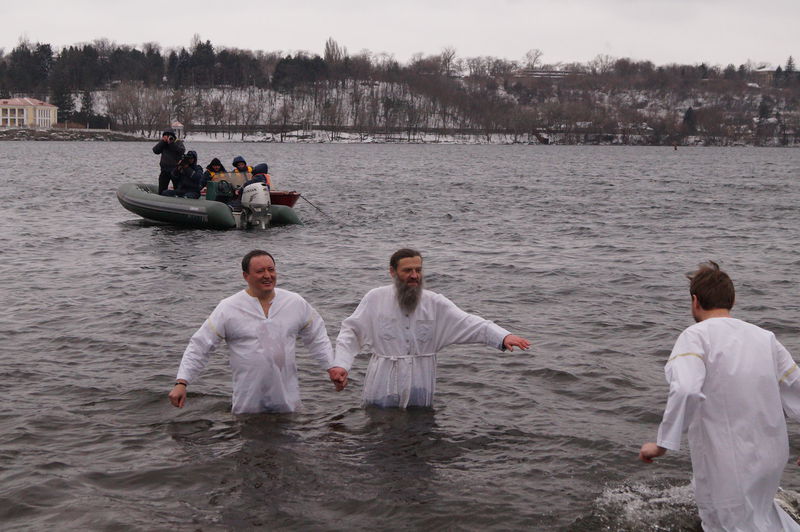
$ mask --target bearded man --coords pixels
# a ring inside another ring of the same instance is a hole
[[[463,311],[442,295],[423,289],[422,256],[418,251],[404,248],[397,251],[390,258],[389,273],[394,280],[393,284],[373,289],[366,294],[352,315],[343,321],[337,340],[333,364],[329,372],[337,387],[346,385],[347,375],[356,354],[364,350],[372,353],[366,376],[363,394],[363,404],[384,407],[432,407],[434,396],[437,352],[451,344],[483,343],[489,346],[511,351],[516,347],[526,350],[530,345],[528,341],[507,331],[492,322]]]

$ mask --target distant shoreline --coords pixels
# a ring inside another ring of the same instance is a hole
[[[21,128],[7,129],[0,129],[0,141],[149,141],[149,139],[138,136],[125,133],[108,130],[53,129],[41,130]]]
[[[612,135],[611,139],[578,141],[557,136],[552,137],[549,144],[544,144],[533,139],[515,138],[507,134],[493,134],[489,138],[468,134],[433,135],[427,134],[419,134],[410,139],[404,136],[392,135],[362,135],[343,133],[332,136],[330,131],[315,131],[284,135],[283,141],[278,134],[265,133],[259,134],[247,134],[235,133],[231,135],[223,134],[189,133],[183,140],[188,143],[199,142],[233,143],[336,144],[384,144],[491,145],[614,146],[650,146],[673,147],[669,144],[648,142],[644,137],[632,136],[625,139]],[[158,138],[147,137],[111,130],[56,129],[42,130],[19,128],[8,129],[0,128],[0,141],[85,141],[108,142],[122,141],[133,142],[157,142]],[[775,147],[798,148],[800,144],[783,145],[778,138],[769,139],[761,145],[726,139],[717,139],[713,144],[700,137],[686,137],[678,147]]]

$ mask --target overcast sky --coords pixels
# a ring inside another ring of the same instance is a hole
[[[402,0],[398,1],[328,0],[219,0],[120,1],[112,0],[0,0],[0,47],[7,54],[23,39],[51,44],[57,50],[66,45],[87,43],[100,38],[135,46],[155,41],[165,49],[190,45],[195,33],[215,46],[268,51],[323,53],[326,40],[331,36],[352,55],[365,49],[375,54],[388,53],[404,64],[415,54],[436,55],[445,47],[455,48],[457,57],[491,56],[520,61],[529,49],[541,49],[544,63],[588,62],[599,54],[651,61],[658,65],[673,63],[722,65],[761,62],[784,66],[789,54],[800,60],[800,0]]]

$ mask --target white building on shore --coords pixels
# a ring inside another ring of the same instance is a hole
[[[47,129],[52,128],[57,122],[57,107],[48,103],[32,98],[23,97],[23,98],[0,99],[0,127],[7,128],[24,128]]]

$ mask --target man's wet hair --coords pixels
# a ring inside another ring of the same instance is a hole
[[[251,259],[255,257],[265,255],[270,257],[273,261],[273,263],[277,263],[271,254],[266,251],[257,249],[249,252],[244,256],[241,263],[243,272],[249,272],[249,267]]]
[[[697,270],[686,275],[690,282],[690,294],[697,297],[698,303],[704,310],[721,309],[729,310],[733,307],[735,299],[735,292],[733,283],[728,274],[721,270],[718,264],[712,261],[708,261],[699,265]]]
[[[396,271],[399,261],[405,258],[419,257],[422,259],[421,253],[413,249],[407,248],[401,248],[392,254],[390,258],[390,267]]]

